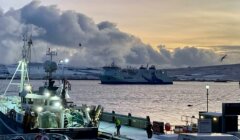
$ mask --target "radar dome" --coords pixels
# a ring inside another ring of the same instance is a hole
[[[44,64],[45,73],[46,72],[53,72],[57,70],[57,66],[56,62],[49,61],[45,61]]]

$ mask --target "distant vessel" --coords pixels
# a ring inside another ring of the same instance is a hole
[[[123,69],[117,66],[113,63],[109,66],[104,66],[103,69],[104,71],[100,78],[102,84],[173,84],[173,81],[171,77],[168,77],[167,73],[166,72],[162,70],[156,69],[154,65],[150,66],[149,68],[141,66],[139,69],[131,68],[129,68]]]

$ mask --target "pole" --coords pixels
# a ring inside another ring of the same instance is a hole
[[[207,113],[208,111],[208,88],[207,90]]]
[[[62,77],[64,80],[64,61],[62,64]]]

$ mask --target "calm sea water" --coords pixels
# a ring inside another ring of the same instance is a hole
[[[148,115],[150,116],[151,120],[159,121],[168,122],[172,124],[184,124],[181,120],[181,115],[194,116],[198,117],[198,111],[206,111],[206,103],[207,99],[205,86],[208,85],[210,86],[209,93],[209,111],[214,112],[218,112],[222,110],[221,106],[223,102],[239,102],[240,96],[240,91],[239,86],[237,82],[220,83],[210,82],[176,82],[172,85],[104,85],[100,84],[100,81],[84,81],[71,81],[72,89],[69,94],[71,98],[68,100],[72,100],[75,103],[79,105],[83,104],[94,105],[102,105],[105,111],[111,112],[113,110],[117,113],[126,114],[130,113],[134,116],[145,117]],[[39,84],[43,85],[44,81],[32,81],[33,87],[35,89],[37,89]],[[1,92],[6,87],[7,81],[3,80],[1,82]],[[57,85],[60,82],[56,81]]]

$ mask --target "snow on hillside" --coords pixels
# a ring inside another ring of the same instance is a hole
[[[87,79],[92,80],[99,79],[99,75],[101,74],[101,69],[93,68],[81,68],[65,66],[59,65],[57,71],[53,72],[52,76],[57,79],[61,79],[65,77],[68,79],[76,80],[80,79],[89,80]],[[30,79],[46,79],[44,78],[48,75],[47,74],[45,71],[42,63],[31,63],[29,66],[29,75]],[[9,73],[9,77],[11,77],[14,73],[16,69],[17,65],[18,64],[14,64],[12,65],[7,65],[4,69],[8,71]],[[16,76],[18,78],[20,77],[20,73],[17,73]],[[0,71],[1,74],[1,70]],[[0,68],[1,69],[1,66]]]
[[[240,81],[240,64],[233,64],[231,65],[220,65],[216,66],[194,67],[183,68],[171,69],[165,69],[170,77],[172,77],[176,80],[181,81]],[[78,80],[82,79],[87,80],[97,80],[101,74],[102,72],[102,68],[83,68],[75,67],[63,66],[59,65],[59,67],[57,71],[53,73],[53,77],[59,79],[63,79],[61,78],[66,77],[68,79],[74,79]],[[45,72],[43,68],[43,64],[41,63],[33,63],[28,67],[30,67],[29,72],[30,70],[30,78],[33,79],[43,79],[45,78],[47,74]],[[0,78],[9,78],[14,73],[17,66],[18,65],[14,64],[12,65],[0,65]],[[19,77],[19,73],[17,73],[17,77]]]
[[[220,81],[218,82],[225,81],[240,81],[240,73],[239,75],[240,69],[240,64],[233,64],[231,65],[220,65],[214,66],[196,67],[181,68],[175,69],[167,69],[167,71],[169,76],[174,77],[175,80],[180,80],[180,81],[184,80],[197,81]]]

